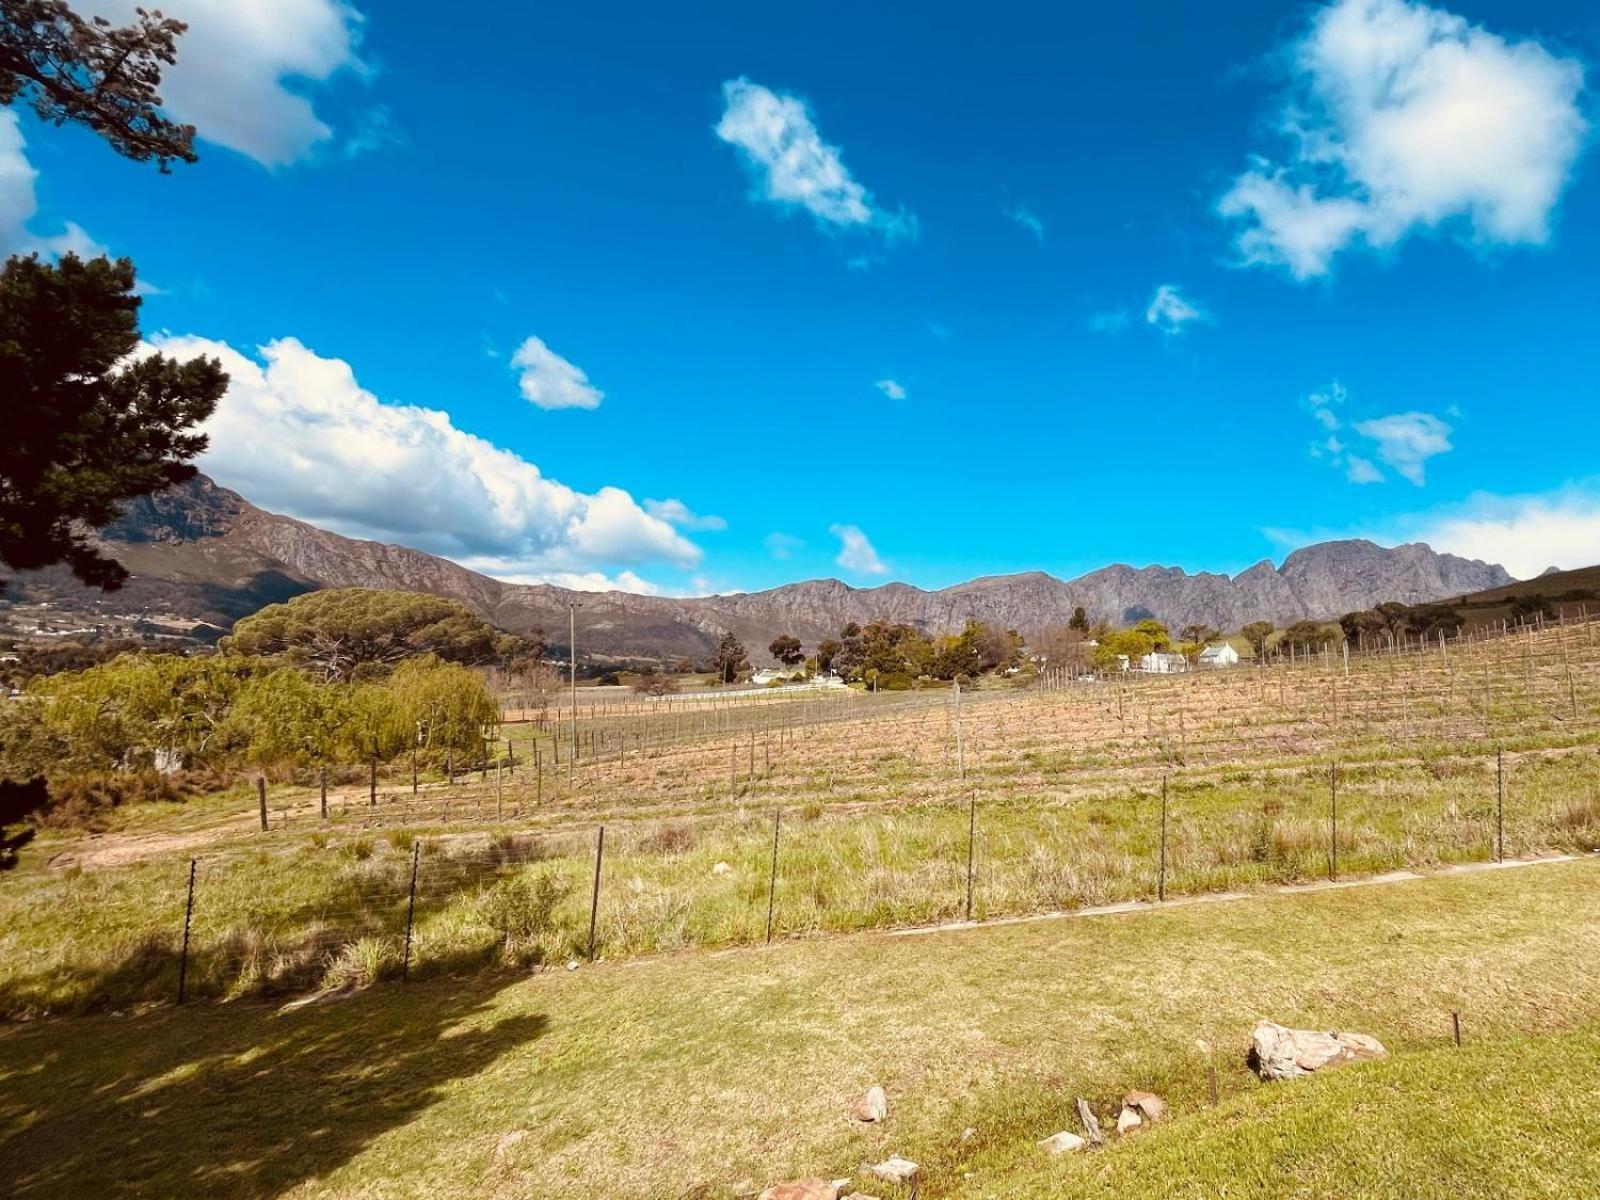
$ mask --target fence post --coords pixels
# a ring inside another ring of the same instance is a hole
[[[604,839],[604,825],[598,827],[597,844],[590,919],[587,957],[592,962],[595,956],[597,916],[601,885]]]
[[[503,821],[503,791],[502,764],[496,762],[496,821]]]
[[[262,831],[268,831],[268,813],[266,795],[266,782],[264,774],[258,774],[257,783],[260,827]]]
[[[1169,776],[1164,773],[1162,783],[1160,814],[1159,859],[1158,874],[1158,902],[1164,902],[1167,864],[1167,835]]]
[[[775,890],[778,862],[781,810],[774,813],[774,827],[773,848],[769,889],[769,905],[767,917],[766,936],[766,943],[771,943],[773,933],[775,900]]]
[[[414,917],[418,868],[421,839],[413,839],[413,861],[411,867],[403,958],[402,977],[405,982],[409,980],[409,968],[413,939]]]
[[[1337,879],[1338,864],[1337,785],[1338,781],[1337,770],[1337,762],[1330,764],[1330,841],[1329,878],[1331,882]]]
[[[411,789],[413,796],[418,795],[418,762],[417,749],[414,742],[411,748]]]
[[[971,793],[969,797],[969,841],[967,861],[965,917],[969,923],[973,918],[973,888],[975,853],[976,793]]]
[[[327,819],[328,815],[327,796],[327,769],[325,765],[319,769],[320,815],[322,819]]]
[[[376,806],[377,802],[377,776],[378,766],[376,754],[376,749],[374,749],[374,755],[370,763],[369,780],[369,805]]]
[[[1497,795],[1496,818],[1496,843],[1495,862],[1504,862],[1504,822],[1503,818],[1504,798],[1504,779],[1503,750],[1497,750]]]
[[[180,958],[180,968],[177,995],[177,1005],[185,1003],[187,966],[190,940],[196,878],[197,859],[192,858],[188,875],[187,894]]]

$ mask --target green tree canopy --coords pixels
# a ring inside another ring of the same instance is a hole
[[[722,635],[713,660],[715,673],[721,683],[733,683],[748,663],[748,655],[739,639],[730,631]]]
[[[0,0],[0,105],[26,99],[41,119],[60,125],[70,121],[81,123],[105,138],[116,151],[135,161],[155,161],[164,172],[173,160],[194,161],[194,127],[174,123],[161,116],[158,90],[163,69],[176,61],[176,39],[187,30],[183,23],[140,9],[132,25],[117,27],[100,17],[86,19],[74,13],[65,0]]]
[[[352,679],[365,665],[387,665],[430,654],[451,662],[474,664],[489,663],[505,652],[504,636],[458,601],[424,594],[382,589],[344,588],[314,591],[265,608],[236,624],[234,632],[220,643],[226,652],[257,656],[282,656],[290,663],[313,671],[328,679]]]
[[[229,382],[218,361],[204,357],[180,363],[155,353],[130,360],[140,341],[134,267],[128,260],[81,260],[69,253],[53,266],[33,257],[9,259],[0,275],[0,394],[5,400],[6,430],[0,440],[0,562],[20,571],[65,563],[81,581],[110,590],[120,586],[128,572],[94,546],[88,531],[112,523],[127,500],[161,491],[196,474],[190,460],[205,448],[206,438],[190,431],[213,412]]]
[[[1242,636],[1249,642],[1255,654],[1259,657],[1265,654],[1267,642],[1275,628],[1272,622],[1264,620],[1259,620],[1245,624],[1241,631]]]
[[[1140,659],[1156,650],[1156,640],[1149,632],[1136,626],[1132,629],[1112,632],[1100,640],[1093,653],[1093,661],[1099,669],[1114,669],[1121,666],[1124,656],[1128,661],[1128,667],[1137,666]]]
[[[777,637],[769,645],[768,649],[773,658],[785,666],[793,667],[804,661],[804,654],[801,642],[791,635],[784,634]]]

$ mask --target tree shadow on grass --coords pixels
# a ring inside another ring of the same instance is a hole
[[[268,1197],[330,1173],[382,1135],[405,1125],[437,1101],[448,1083],[478,1074],[507,1052],[544,1034],[549,1021],[542,1014],[493,1015],[494,1001],[507,982],[503,977],[381,987],[340,999],[283,1010],[255,1004],[216,1005],[161,1011],[130,1019],[102,1017],[44,1021],[0,1031],[0,1188],[10,1197]]]

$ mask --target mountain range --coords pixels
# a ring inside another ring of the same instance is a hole
[[[833,578],[794,583],[759,592],[691,598],[588,592],[500,581],[415,549],[345,537],[257,507],[201,475],[187,484],[131,504],[120,521],[97,534],[104,548],[133,572],[123,591],[106,595],[79,585],[61,569],[24,573],[9,583],[0,603],[39,603],[96,620],[158,618],[195,623],[213,635],[266,604],[321,587],[395,588],[454,597],[496,625],[515,632],[545,631],[552,646],[565,646],[569,604],[579,604],[579,657],[601,661],[702,659],[728,629],[762,662],[767,642],[789,632],[810,647],[851,621],[900,620],[934,632],[955,628],[970,617],[1031,633],[1067,622],[1078,605],[1092,618],[1120,625],[1152,615],[1175,629],[1196,622],[1232,631],[1249,621],[1330,617],[1388,600],[1417,603],[1454,597],[1514,582],[1503,567],[1438,552],[1419,542],[1386,549],[1366,540],[1328,541],[1294,551],[1278,567],[1265,560],[1234,576],[1166,567],[1113,565],[1067,581],[1039,572],[987,577],[932,592],[899,582],[858,589]]]

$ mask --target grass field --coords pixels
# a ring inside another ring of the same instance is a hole
[[[0,1176],[13,1196],[415,1197],[722,1197],[793,1175],[853,1176],[869,1191],[862,1167],[897,1150],[924,1165],[923,1197],[1231,1196],[1585,1197],[1600,1189],[1594,1062],[1600,1043],[1600,863],[1587,859],[1405,882],[907,936],[885,933],[627,961],[526,976],[488,971],[284,1008],[252,1001],[25,1023],[0,1031]],[[1258,1017],[1318,1028],[1357,1028],[1382,1038],[1394,1057],[1293,1084],[1259,1085],[1241,1060]],[[1168,1097],[1172,1120],[1098,1154],[1045,1160],[1035,1140],[1066,1127],[1078,1095],[1109,1120],[1121,1093],[1136,1086]],[[888,1089],[892,1115],[883,1127],[855,1127],[845,1115],[848,1102],[874,1081]],[[1206,1103],[1205,1067],[1218,1069],[1222,1106]],[[1461,1013],[1466,1046],[1450,1045],[1450,1012]]]
[[[607,959],[764,942],[770,916],[775,939],[960,920],[987,919],[1166,895],[1179,896],[1416,867],[1597,848],[1600,836],[1600,656],[1591,624],[1343,664],[1328,655],[1292,666],[1031,692],[1005,686],[956,700],[950,693],[774,699],[664,712],[632,700],[580,709],[581,758],[559,757],[550,731],[508,726],[519,770],[412,788],[405,767],[381,780],[375,805],[363,783],[336,780],[324,820],[314,788],[273,785],[265,834],[248,791],[118,811],[106,835],[45,834],[0,887],[0,1016],[171,1001],[177,991],[190,859],[198,859],[185,990],[191,998],[303,993],[396,976],[406,960],[407,914],[414,914],[409,965],[417,977],[586,956],[598,825],[607,827],[595,952]]]

